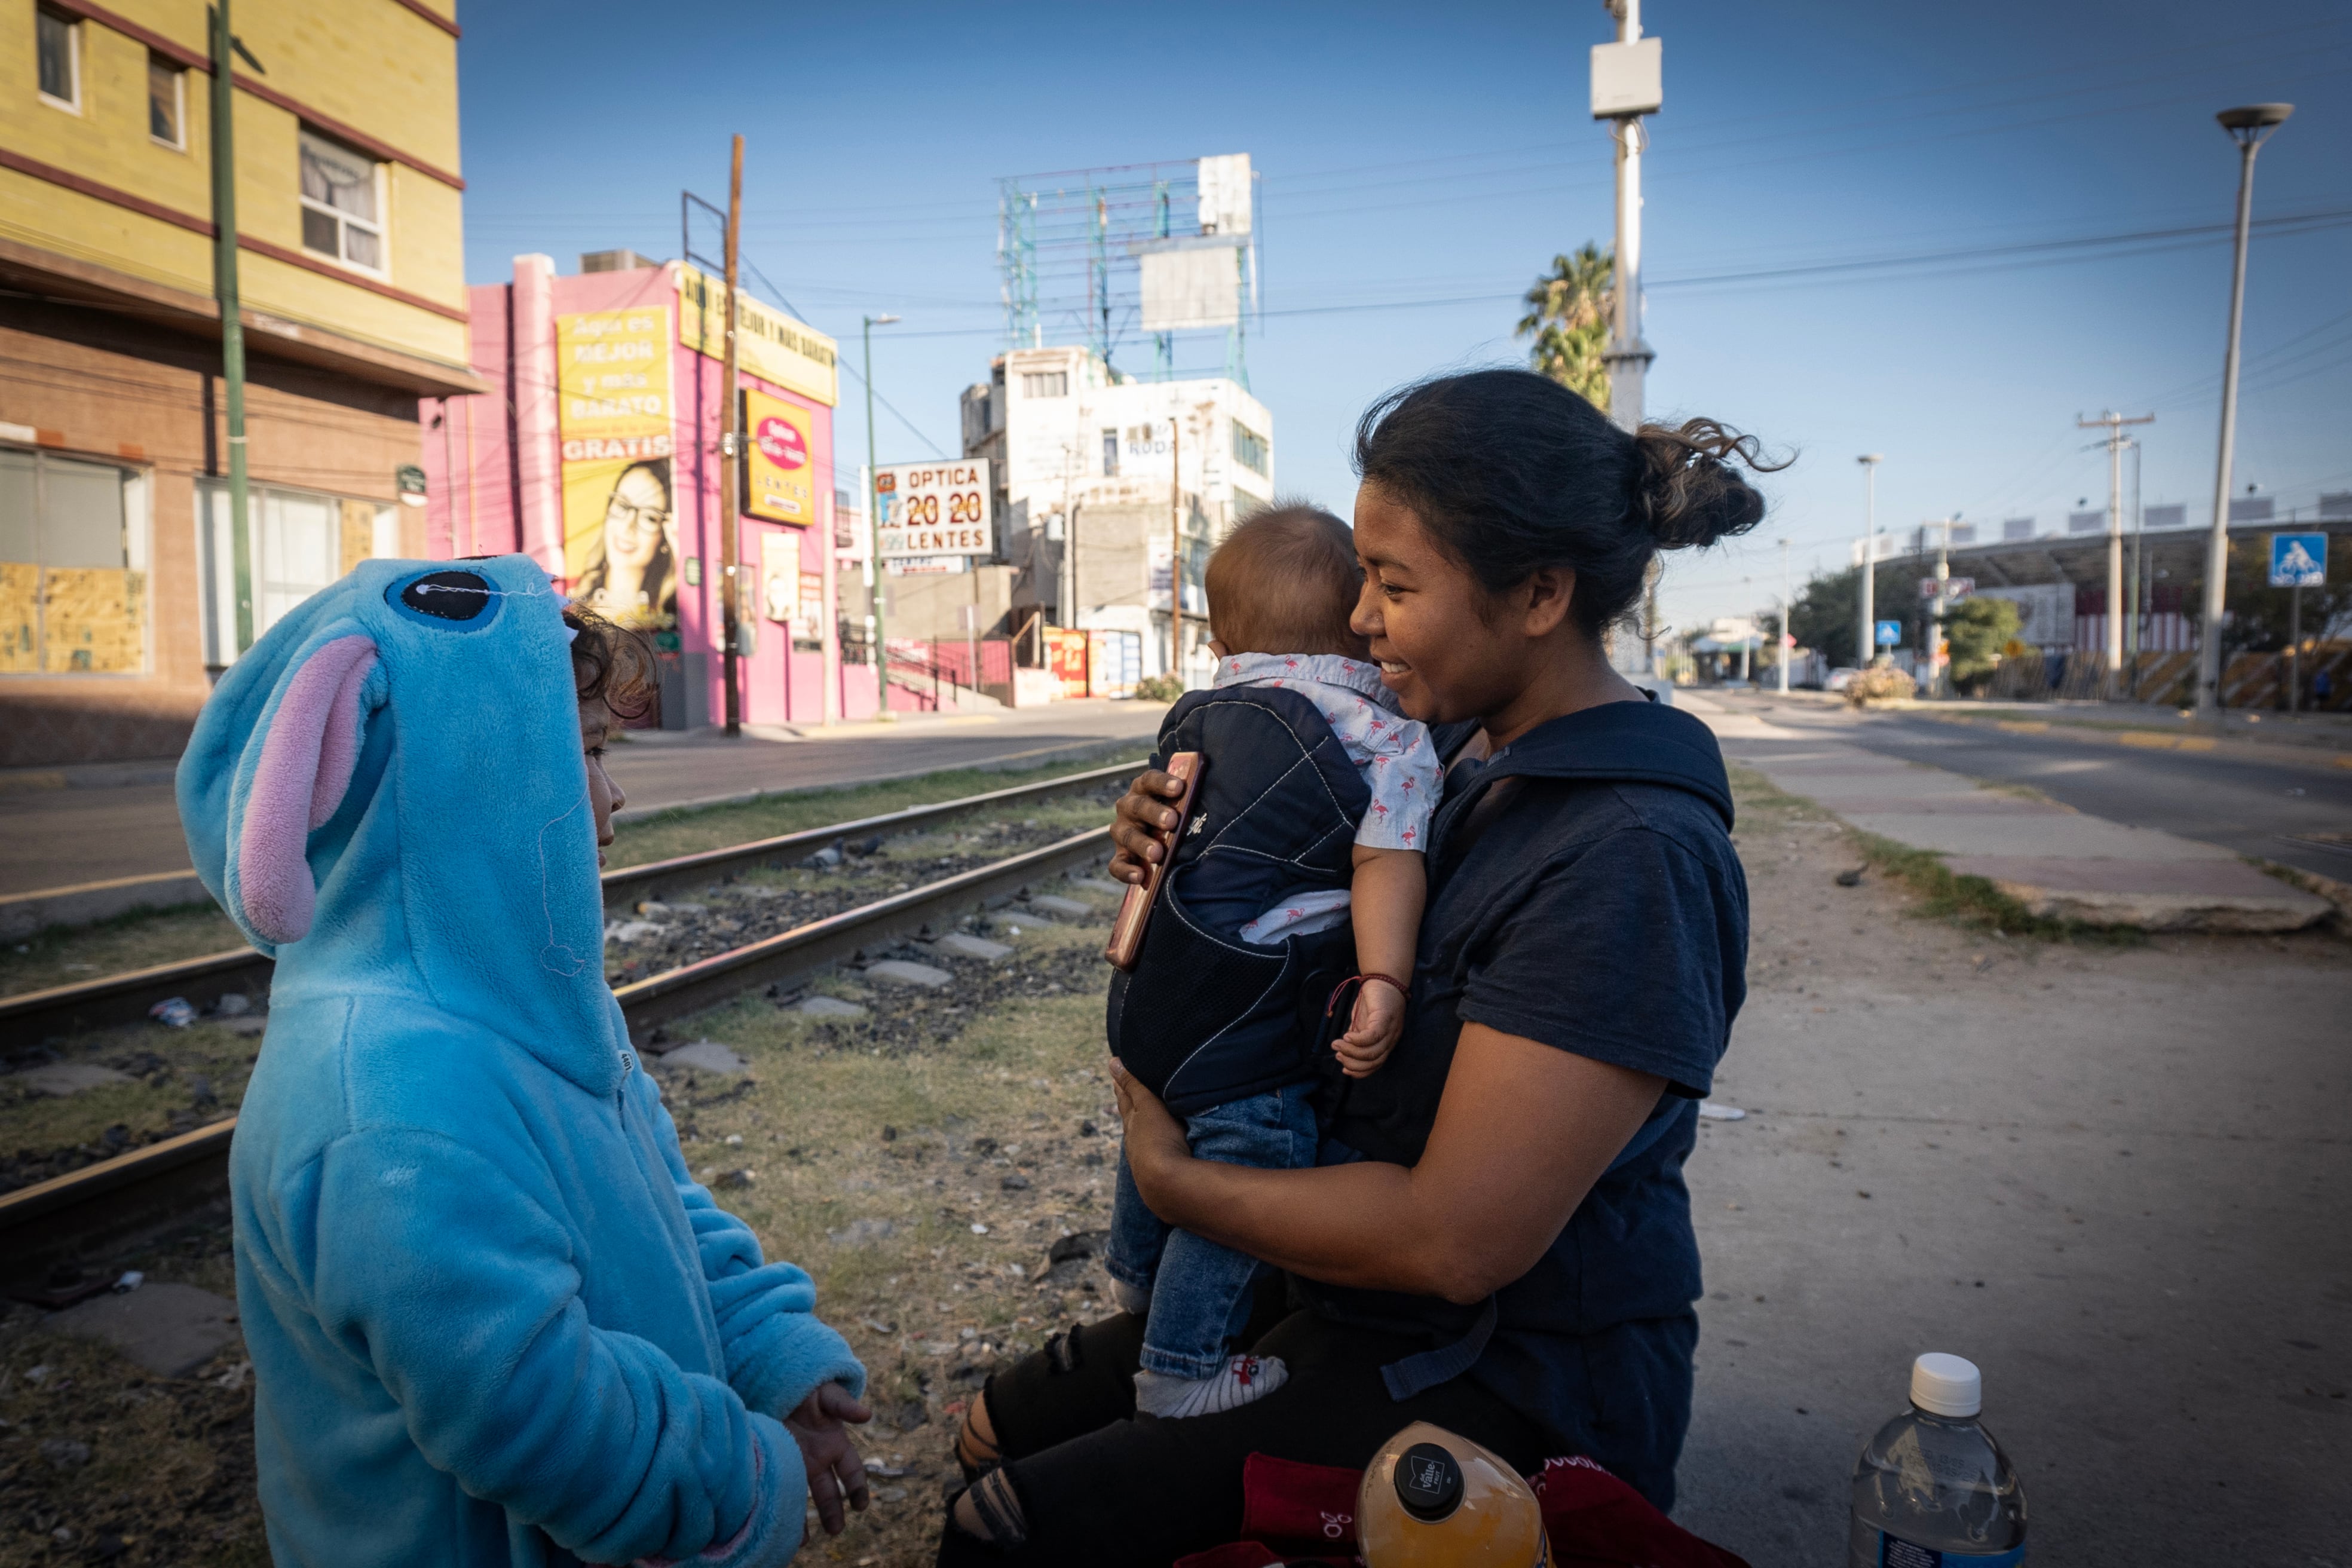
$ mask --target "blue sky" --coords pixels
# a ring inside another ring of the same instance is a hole
[[[1665,110],[1651,121],[1645,234],[1652,416],[1706,414],[1755,431],[1798,463],[1767,481],[1775,512],[1749,540],[1672,561],[1663,609],[1679,626],[1770,602],[1785,536],[1800,581],[1815,563],[1842,566],[1863,518],[1858,452],[1878,451],[1881,527],[1955,512],[1981,522],[2104,503],[2106,463],[2073,421],[2110,406],[2159,416],[2143,434],[2147,500],[2210,503],[2230,260],[2222,237],[2032,251],[2011,247],[2228,222],[2238,157],[2210,114],[2233,103],[2284,99],[2298,109],[2258,161],[2256,219],[2342,213],[2253,243],[2237,474],[2293,506],[2352,481],[2352,9],[2326,0],[2241,0],[2236,5],[1996,0],[1969,6],[1651,0],[1644,29],[1664,38]],[[1266,323],[1247,349],[1254,392],[1274,410],[1279,485],[1344,510],[1353,492],[1346,444],[1360,407],[1388,386],[1449,368],[1520,361],[1515,298],[1555,252],[1612,237],[1611,142],[1586,113],[1586,48],[1613,35],[1599,0],[1559,5],[743,5],[696,7],[504,2],[467,6],[460,54],[469,279],[503,281],[511,255],[621,247],[675,256],[679,188],[724,201],[729,135],[747,136],[745,255],[854,363],[859,315],[896,311],[906,324],[877,331],[875,382],[907,420],[878,416],[882,460],[922,458],[957,440],[956,397],[1002,347],[994,219],[997,176],[1247,151],[1262,174]],[[853,468],[866,448],[862,400],[845,380],[839,457]],[[1759,271],[1893,260],[1860,270],[1759,279]]]

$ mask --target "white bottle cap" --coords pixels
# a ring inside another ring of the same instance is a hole
[[[1939,1352],[1927,1352],[1916,1357],[1912,1371],[1909,1395],[1911,1403],[1930,1413],[1951,1417],[1966,1417],[1977,1415],[1981,1410],[1981,1375],[1977,1365],[1959,1356]]]

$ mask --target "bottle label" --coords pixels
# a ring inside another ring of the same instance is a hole
[[[1873,1531],[1878,1536],[1878,1549],[1873,1560],[1880,1568],[2021,1568],[2025,1560],[2025,1547],[2021,1544],[2004,1552],[1984,1553],[1954,1552],[1917,1546],[1884,1532]]]

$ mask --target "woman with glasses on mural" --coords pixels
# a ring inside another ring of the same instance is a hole
[[[673,626],[677,616],[674,523],[667,459],[633,462],[618,475],[606,505],[599,554],[575,584],[574,599],[620,626],[641,628]]]

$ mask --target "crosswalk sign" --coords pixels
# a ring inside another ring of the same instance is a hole
[[[2326,583],[2328,535],[2320,532],[2273,534],[2268,585],[2274,587],[2322,586]]]

